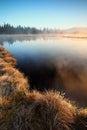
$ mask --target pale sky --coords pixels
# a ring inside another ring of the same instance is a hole
[[[0,24],[7,23],[11,24],[15,26],[19,25],[26,26],[41,28],[45,27],[52,28],[59,28],[61,29],[75,27],[87,27],[87,0],[0,0]]]

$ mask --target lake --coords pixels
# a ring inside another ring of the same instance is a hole
[[[32,89],[36,89],[40,91],[49,90],[58,90],[62,93],[64,92],[66,97],[70,98],[71,100],[75,100],[78,106],[87,106],[87,39],[77,39],[63,38],[55,37],[49,36],[51,37],[45,36],[17,36],[4,35],[0,36],[0,45],[4,46],[5,49],[12,53],[17,60],[17,65],[16,67],[28,77],[31,88]]]

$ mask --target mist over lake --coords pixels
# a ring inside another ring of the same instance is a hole
[[[85,106],[87,106],[87,58],[87,40],[83,39],[77,39],[63,38],[43,36],[12,36],[8,35],[10,36],[0,36],[0,44],[7,50],[12,53],[17,60],[17,66],[16,66],[20,71],[24,73],[24,75],[28,78],[30,83],[31,89],[36,89],[40,91],[51,90],[58,90],[61,92],[65,92],[66,94],[65,96],[70,98],[72,100],[78,101],[78,105]]]

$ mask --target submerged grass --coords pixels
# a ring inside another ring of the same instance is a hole
[[[59,92],[55,91],[48,91],[41,93],[37,91],[29,91],[29,87],[27,79],[26,79],[22,73],[21,73],[15,68],[14,67],[16,63],[15,61],[13,65],[13,60],[11,60],[12,59],[14,59],[10,53],[8,52],[2,47],[0,47],[0,130],[87,130],[87,109],[84,109],[80,110],[68,100],[64,98],[63,93],[62,96]],[[9,61],[9,56],[10,58],[10,60]],[[7,56],[8,58],[5,57]]]

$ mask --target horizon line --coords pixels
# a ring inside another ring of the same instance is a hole
[[[7,22],[2,22],[4,23],[0,23],[0,26],[3,26],[8,24],[9,25],[15,27],[21,26],[22,27],[27,27],[28,29],[28,27],[32,28],[41,29],[41,30],[46,29],[51,30],[49,29],[56,30],[63,30],[76,29],[80,29],[78,28],[82,29],[85,28],[83,29],[87,29],[87,26],[75,26],[64,28],[60,28],[56,27],[58,28],[54,27],[38,27],[34,26],[24,25],[19,24],[17,25],[11,24]]]

